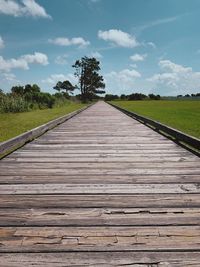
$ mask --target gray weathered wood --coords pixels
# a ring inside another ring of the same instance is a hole
[[[150,226],[155,225],[162,226],[177,225],[175,226],[186,225],[200,225],[200,208],[149,208],[151,209],[143,208],[106,208],[73,208],[75,209],[67,208],[48,208],[48,210],[44,208],[35,209],[31,208],[15,209],[0,209],[0,226],[74,226],[94,226],[92,225],[101,226]]]
[[[153,194],[151,193],[158,194],[162,193],[167,194],[171,193],[174,194],[200,193],[200,184],[191,184],[188,183],[184,184],[126,184],[32,184],[31,186],[28,184],[1,185],[0,186],[0,195],[7,194],[66,194]]]
[[[164,251],[168,250],[173,251],[199,251],[200,226],[167,226],[157,227],[159,226],[137,227],[128,226],[124,227],[103,227],[92,226],[88,227],[0,227],[0,252],[47,252],[88,251],[146,251]]]
[[[148,126],[153,126],[154,129],[159,132],[162,133],[164,132],[166,136],[168,135],[172,137],[174,140],[180,144],[181,144],[182,141],[185,145],[184,146],[186,149],[188,145],[192,152],[193,151],[200,156],[200,139],[194,137],[184,133],[178,130],[171,127],[165,125],[159,122],[140,115],[136,113],[126,110],[116,105],[112,104],[110,105],[112,105],[120,110],[124,112],[128,115],[141,122]]]
[[[18,136],[11,139],[7,141],[3,142],[0,143],[0,158],[13,150],[18,148],[28,142],[34,139],[43,134],[47,131],[53,128],[71,118],[87,108],[89,107],[85,107],[81,109],[53,120],[47,123],[37,127]]]
[[[200,159],[196,156],[142,124],[109,105],[99,102],[27,144],[0,161],[0,266],[7,267],[26,266],[53,266],[57,267],[72,266],[119,266],[156,267],[171,266],[175,267],[190,266],[200,267]]]
[[[124,251],[122,252],[87,252],[81,253],[79,252],[71,253],[70,252],[64,253],[11,253],[13,254],[8,253],[0,254],[0,260],[3,266],[4,267],[31,267],[29,266],[46,267],[52,266],[55,267],[81,267],[79,266],[88,267],[100,266],[107,267],[150,267],[200,267],[200,252],[133,252],[128,252]]]

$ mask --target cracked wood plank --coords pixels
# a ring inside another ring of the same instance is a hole
[[[200,267],[200,252],[175,252],[127,252],[123,252],[103,252],[67,253],[28,253],[14,254],[16,253],[8,254],[0,254],[0,261],[4,267],[19,267],[17,266],[26,267],[32,266],[43,267],[50,267],[48,266],[61,267],[65,266],[72,267],[78,267],[82,266],[87,267],[101,266],[106,267],[120,267],[124,266],[143,267],[166,267],[170,266],[177,267],[190,267]]]
[[[120,226],[124,225],[131,226],[172,225],[200,225],[200,208],[152,208],[148,209],[142,208],[86,208],[47,208],[49,209],[41,208],[36,209],[34,208],[15,209],[0,209],[0,226],[75,226],[90,226],[94,225],[99,226]]]
[[[124,227],[98,227],[94,226],[86,227],[49,227],[0,227],[0,252],[45,252],[52,251],[56,252],[79,251],[139,251],[143,250],[148,251],[164,251],[168,250],[173,251],[190,251],[195,250],[199,251],[200,243],[200,226],[181,226],[177,227],[173,226],[166,226],[158,227],[154,226],[150,227],[132,227],[128,226]]]

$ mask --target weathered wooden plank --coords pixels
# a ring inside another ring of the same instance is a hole
[[[22,176],[25,175],[33,175],[31,176],[37,175],[35,176],[41,175],[67,175],[80,175],[84,172],[84,175],[137,175],[135,176],[142,175],[161,175],[159,176],[166,175],[200,175],[200,168],[170,168],[172,169],[167,168],[161,169],[163,168],[144,168],[116,169],[107,169],[101,168],[103,169],[83,168],[75,168],[71,169],[67,168],[57,168],[59,169],[53,168],[31,168],[31,164],[30,163],[30,168],[18,169],[19,170],[8,168],[1,168],[1,175],[7,176],[14,175]]]
[[[185,183],[187,184],[31,184],[31,186],[28,184],[11,184],[7,185],[7,184],[0,185],[0,194],[153,194],[151,193],[158,194],[167,194],[171,193],[176,194],[176,193],[181,194],[196,193],[200,194],[200,184]]]
[[[83,175],[85,174],[79,175],[66,175],[68,174],[62,175],[32,175],[32,174],[20,176],[16,174],[14,175],[0,175],[0,184],[46,184],[51,183],[55,183],[76,184],[154,184],[159,183],[157,184],[179,183],[183,184],[188,183],[200,183],[200,175],[105,175]]]
[[[67,139],[61,140],[63,139],[55,140],[57,139],[52,140],[48,139],[44,140],[36,140],[38,141],[31,144],[44,145],[58,145],[79,144],[84,145],[93,144],[97,145],[101,144],[105,145],[109,144],[118,145],[120,141],[120,144],[130,144],[131,141],[134,141],[134,144],[144,145],[149,144],[153,145],[155,144],[157,145],[162,144],[170,144],[170,141],[168,140],[160,140],[150,139],[146,140],[136,139],[128,139],[122,138],[122,140],[117,139],[107,140],[93,140],[95,139],[87,140],[65,140]]]
[[[34,252],[61,251],[61,252],[72,251],[139,251],[143,250],[148,251],[164,251],[168,250],[173,251],[190,251],[195,250],[199,251],[200,230],[200,226],[178,226],[180,227],[169,226],[155,227],[157,226],[147,227],[96,227],[89,226],[91,227],[0,227],[0,252]]]
[[[152,143],[148,144],[138,144],[132,143],[120,144],[122,143],[116,144],[70,144],[49,144],[51,145],[45,144],[30,143],[26,145],[27,146],[23,149],[27,150],[41,149],[45,148],[46,149],[52,150],[56,149],[60,149],[64,150],[69,148],[70,149],[77,149],[75,148],[81,149],[79,148],[94,149],[123,149],[132,150],[140,148],[149,149],[149,150],[157,148],[158,149],[160,148],[161,150],[168,149],[176,147],[177,146],[172,143],[169,143],[153,144]]]
[[[200,252],[125,252],[86,252],[82,253],[78,252],[74,253],[23,253],[11,253],[13,254],[8,253],[0,254],[0,260],[4,267],[27,267],[31,266],[44,267],[54,266],[55,267],[73,266],[80,267],[78,266],[92,267],[96,266],[111,267],[126,267],[130,266],[139,267],[165,267],[169,266],[178,267],[200,267]]]
[[[167,163],[169,164],[173,162],[186,162],[186,164],[191,161],[194,165],[199,163],[200,162],[197,158],[193,157],[162,156],[158,157],[159,156],[153,156],[149,157],[143,156],[136,156],[134,155],[128,156],[125,154],[123,154],[115,156],[115,154],[107,155],[90,154],[86,155],[75,154],[61,155],[62,154],[52,155],[39,155],[40,154],[34,155],[32,154],[28,155],[24,154],[26,155],[21,155],[8,157],[3,161],[6,163],[16,163],[20,162],[25,163],[41,163],[39,162],[48,163],[81,163],[79,162],[86,163],[123,163],[149,163]]]
[[[45,194],[37,195],[5,195],[1,194],[0,197],[0,208],[92,208],[128,208],[126,207],[133,208],[194,208],[192,207],[200,208],[200,194],[135,194],[117,195],[115,194],[111,195],[107,194],[95,195],[51,195]]]
[[[40,150],[40,149],[36,150],[24,149],[27,147],[25,146],[19,150],[12,153],[10,156],[17,155],[26,155],[24,154],[30,155],[32,154],[33,156],[38,154],[39,155],[48,154],[48,156],[51,155],[58,155],[56,154],[65,155],[71,155],[75,154],[84,155],[92,154],[90,155],[97,154],[103,155],[107,154],[116,155],[125,154],[129,156],[135,154],[133,155],[155,156],[166,156],[164,155],[171,156],[181,156],[181,157],[185,156],[189,156],[193,155],[191,154],[187,151],[177,148],[172,150],[168,150],[152,149],[153,150],[145,149],[137,149],[131,150],[123,149],[104,149],[102,150],[98,149],[94,150],[86,149],[80,149],[72,150],[74,149],[60,150],[50,150],[51,154],[50,154],[48,149],[44,149]]]
[[[165,226],[174,225],[178,226],[185,225],[200,225],[200,208],[139,208],[80,208],[55,208],[41,209],[25,208],[23,209],[0,209],[0,226],[74,226],[72,227],[81,226],[151,226],[153,225],[158,226]]]
[[[82,111],[88,107],[85,107],[81,109],[73,112],[51,121],[43,125],[37,127],[20,135],[9,140],[4,142],[0,143],[0,157],[5,155],[13,150],[18,148],[23,145],[27,142],[32,140],[37,137],[43,134],[47,131],[62,123],[71,118]]]
[[[15,169],[16,171],[22,168],[25,170],[26,169],[30,169],[30,167],[33,169],[37,168],[42,169],[48,169],[52,168],[59,169],[75,169],[73,168],[82,169],[88,169],[86,170],[95,169],[105,169],[103,170],[110,169],[115,170],[115,169],[119,170],[128,169],[140,169],[138,168],[147,169],[157,169],[161,168],[164,169],[164,168],[171,169],[191,169],[189,168],[195,169],[200,171],[200,159],[199,161],[191,162],[186,161],[172,162],[162,161],[164,162],[154,162],[152,165],[152,162],[124,162],[122,159],[121,162],[89,162],[91,161],[83,162],[71,162],[63,163],[58,161],[53,163],[51,162],[45,162],[45,164],[42,162],[31,162],[31,165],[30,163],[25,161],[23,162],[10,162],[6,160],[2,160],[0,163],[0,167],[2,171],[5,169],[10,170]]]

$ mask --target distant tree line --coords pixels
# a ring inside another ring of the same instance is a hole
[[[155,100],[160,100],[161,98],[161,96],[160,95],[156,95],[152,94],[147,95],[140,93],[133,93],[129,95],[122,94],[121,96],[116,95],[108,94],[105,95],[105,101],[122,100],[148,100],[146,99]]]
[[[190,96],[190,94],[182,95],[178,95],[177,98],[182,98],[195,97],[200,97],[200,93],[193,94],[193,92]]]

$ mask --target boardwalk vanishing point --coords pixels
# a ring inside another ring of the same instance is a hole
[[[76,266],[95,266],[174,267],[200,267],[200,159],[194,155],[163,136],[133,119],[106,103],[99,102],[12,153],[0,161],[0,266],[7,267],[26,267],[33,266],[42,267],[53,266],[57,267]]]

